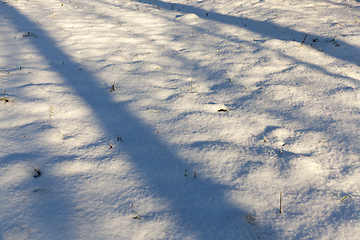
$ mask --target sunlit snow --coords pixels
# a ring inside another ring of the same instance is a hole
[[[238,0],[197,1],[189,0],[122,0],[65,0],[1,0],[0,5],[0,224],[0,239],[292,239],[358,239],[360,234],[359,180],[360,176],[359,118],[360,100],[360,0]]]

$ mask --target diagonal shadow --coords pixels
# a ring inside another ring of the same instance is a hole
[[[13,25],[20,29],[19,22],[27,22],[27,26],[39,37],[32,39],[33,46],[38,50],[40,54],[47,57],[52,71],[59,73],[67,85],[73,89],[75,94],[82,98],[99,124],[99,128],[103,130],[109,138],[115,138],[117,134],[122,136],[123,142],[120,150],[126,153],[146,184],[146,192],[169,203],[168,212],[175,217],[178,226],[193,237],[200,239],[237,239],[242,233],[252,231],[245,221],[246,210],[232,204],[226,198],[228,187],[201,177],[201,169],[196,169],[184,159],[180,158],[170,147],[154,134],[152,129],[135,116],[125,103],[115,103],[109,92],[101,92],[102,87],[93,75],[61,50],[54,42],[52,38],[35,23],[12,7],[1,3],[1,9],[12,16],[11,21]],[[189,177],[184,177],[184,168],[190,172],[199,171],[197,178]],[[214,204],[212,199],[217,199],[221,204]],[[149,220],[157,216],[148,216]]]
[[[194,6],[175,3],[170,3],[159,0],[152,1],[150,0],[139,0],[142,2],[149,4],[155,4],[170,11],[171,9],[175,9],[180,12],[187,13],[195,13],[199,18],[203,18],[209,20],[244,28],[253,32],[255,32],[267,37],[284,41],[292,40],[301,44],[304,38],[305,33],[294,30],[290,28],[280,26],[269,21],[259,21],[248,18],[244,18],[226,15],[211,11],[208,11]],[[351,62],[354,64],[359,65],[359,61],[354,58],[350,58],[344,54],[345,50],[339,50],[326,52],[326,54],[345,61]],[[335,40],[341,47],[346,49],[346,52],[351,52],[352,56],[360,56],[360,47],[352,45],[340,40]],[[312,34],[308,34],[307,40],[303,44],[310,46],[313,42],[309,39],[318,39],[318,41],[325,42],[329,40],[328,38],[318,35]]]
[[[167,3],[160,0],[156,0],[155,2],[150,2],[150,0],[146,0],[142,1],[138,1],[147,4],[155,4],[164,7],[170,11],[174,9],[177,11],[187,13],[194,13],[199,14],[199,17],[218,22],[237,26],[241,28],[245,28],[251,31],[265,35],[263,36],[284,41],[289,41],[290,37],[295,39],[291,39],[301,45],[305,34],[288,28],[282,27],[267,21],[258,21],[245,18],[229,16],[207,11],[188,5],[184,5],[176,3]],[[360,85],[359,79],[337,73],[331,72],[322,66],[300,60],[295,57],[279,51],[269,49],[267,50],[276,51],[278,55],[284,58],[291,59],[295,64],[299,64],[309,68],[313,69],[331,77],[342,79],[350,82],[358,88]],[[325,53],[342,60],[359,64],[359,61],[355,59],[349,59],[342,54],[346,50],[338,51],[333,50]],[[349,49],[353,56],[357,56],[357,53],[360,53],[360,48],[341,41],[335,40],[342,45],[341,46]],[[313,42],[308,39],[318,39],[319,42],[326,42],[330,39],[314,35],[308,34],[307,40],[303,44],[312,47]],[[248,42],[246,43],[262,50],[267,48],[254,42]],[[198,26],[194,26],[193,28],[200,32],[206,32],[206,30]],[[224,38],[221,34],[217,34],[215,31],[210,34],[220,38]],[[102,4],[118,7],[120,6],[103,1]],[[239,40],[226,38],[226,40],[239,44]],[[174,54],[183,62],[185,59],[177,53]],[[269,29],[275,29],[270,35],[269,33]],[[221,74],[222,79],[227,77],[223,74]],[[194,63],[199,69],[201,68],[195,63]],[[248,25],[249,21],[253,25]],[[297,39],[293,37],[297,35]],[[219,74],[218,70],[215,74]],[[209,14],[209,13],[211,13],[212,19]],[[221,18],[217,17],[221,16]]]
[[[245,27],[244,24],[246,24],[246,28],[252,31],[257,32],[272,38],[275,38],[286,41],[289,37],[294,38],[295,37],[294,41],[301,43],[304,36],[304,33],[281,27],[269,22],[262,22],[246,19],[245,18],[241,24],[241,18],[232,17],[211,12],[207,12],[209,16],[207,19],[216,18],[216,21],[241,27]],[[155,3],[167,9],[175,8],[179,8],[180,12],[191,13],[196,13],[200,17],[205,18],[205,11],[188,5],[166,3],[158,0]],[[323,68],[310,63],[302,62],[292,58],[295,62],[299,62],[307,67],[315,69],[328,75],[335,78],[345,79],[350,81],[357,85],[359,84],[359,80],[357,79],[330,72]],[[202,141],[192,143],[192,147],[197,148],[205,148],[210,146],[227,145],[227,142],[215,142],[207,141],[201,142]],[[346,60],[358,65],[358,61],[354,59],[350,59],[339,51],[325,52],[327,54],[342,60]],[[342,47],[349,49],[357,54],[359,53],[359,48],[344,42],[338,41]],[[292,118],[291,113],[281,112],[277,110],[277,112],[272,111],[272,115],[278,116],[280,118]],[[284,151],[284,157],[305,156],[311,156],[306,154],[297,154]],[[308,237],[308,233],[306,229],[301,229],[297,235],[300,238]],[[252,165],[245,163],[243,167],[243,174],[247,174]],[[339,220],[341,215],[334,212],[329,216],[330,221],[324,221],[327,222],[331,222],[334,215]],[[305,131],[318,131],[319,129],[314,125]],[[320,41],[326,41],[326,39],[316,35],[311,36],[314,38],[320,39]],[[253,148],[260,154],[265,148]],[[287,162],[281,162],[283,168],[288,168]],[[334,120],[329,119],[327,120],[323,120],[324,123],[330,123]],[[273,33],[269,33],[268,28],[274,29]],[[280,34],[281,30],[291,34]],[[354,218],[353,215],[346,220],[350,220]],[[309,195],[315,190],[309,190]],[[146,0],[142,2],[152,4]],[[256,136],[259,137],[263,136],[263,133]],[[309,45],[312,43],[305,42],[305,44]],[[329,94],[336,91],[337,90],[332,90]],[[284,114],[289,114],[289,116],[284,116]],[[317,225],[321,228],[321,223]],[[244,101],[236,101],[240,103]],[[325,127],[326,131],[329,129]],[[276,150],[274,149],[268,148],[271,150]],[[348,210],[352,208],[345,208]],[[285,56],[281,53],[278,54]]]

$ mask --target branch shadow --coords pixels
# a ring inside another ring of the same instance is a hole
[[[125,103],[116,103],[112,98],[109,92],[102,92],[103,87],[98,83],[96,78],[79,64],[75,62],[55,44],[53,39],[34,22],[7,4],[0,4],[1,9],[12,16],[11,21],[16,28],[24,28],[20,23],[26,22],[27,27],[36,34],[37,38],[32,38],[31,42],[41,55],[46,56],[52,71],[59,73],[66,84],[73,89],[75,94],[83,99],[91,111],[93,116],[98,120],[100,127],[110,139],[120,135],[122,139],[120,150],[127,154],[147,185],[147,189],[151,195],[161,198],[170,203],[167,211],[174,215],[178,226],[193,238],[202,239],[236,239],[241,233],[253,231],[252,226],[248,226],[245,221],[246,209],[241,209],[226,199],[228,187],[201,176],[201,169],[196,169],[184,159],[180,158],[170,146],[162,141],[160,137],[153,133],[152,129],[134,115]],[[184,169],[190,172],[198,171],[196,177],[184,177]],[[41,203],[48,209],[53,208],[52,203]],[[213,204],[213,199],[217,199],[220,204]],[[44,226],[50,224],[43,219]],[[68,209],[70,203],[64,203]],[[74,232],[77,226],[71,226]],[[236,219],[236,223],[228,219]],[[151,220],[154,216],[147,216]]]
[[[328,55],[344,61],[351,62],[354,64],[359,65],[359,61],[355,58],[349,58],[344,53],[346,48],[346,52],[351,52],[351,56],[358,56],[360,53],[360,48],[339,40],[335,41],[342,47],[340,49],[331,45],[332,40],[327,37],[316,35],[307,34],[307,40],[303,42],[305,33],[277,25],[268,20],[266,21],[258,21],[247,18],[235,17],[204,10],[190,5],[185,5],[177,3],[169,3],[159,0],[152,1],[150,0],[138,0],[145,4],[154,4],[157,6],[162,7],[168,11],[176,11],[180,13],[195,13],[200,18],[230,25],[233,25],[240,28],[244,28],[253,32],[261,34],[265,37],[272,39],[276,39],[284,41],[293,41],[310,48],[314,48],[312,39],[317,39],[318,42],[328,43],[329,50],[324,53]],[[359,79],[333,72],[331,72],[323,67],[312,63],[303,61],[279,51],[268,49],[260,44],[266,40],[254,40],[253,42],[241,41],[238,39],[232,39],[212,31],[211,35],[218,37],[237,44],[246,43],[255,47],[259,51],[266,49],[272,51],[276,51],[281,58],[286,58],[292,60],[294,64],[290,68],[282,70],[282,72],[289,71],[296,67],[298,64],[308,68],[313,69],[329,76],[350,82],[358,88],[360,87],[360,83]],[[218,72],[209,72],[209,76],[212,74],[221,75],[218,77],[226,78],[226,72],[216,71]],[[194,30],[201,32],[206,32],[206,29],[199,26],[193,26]],[[104,1],[102,3],[111,6],[122,7]],[[185,62],[181,54],[175,53],[178,58]],[[216,91],[219,87],[214,85],[212,89]],[[199,70],[202,68],[195,63]],[[277,74],[277,72],[269,74],[270,75]],[[270,32],[269,29],[275,29]],[[259,85],[258,88],[265,85]],[[261,84],[267,83],[262,81]]]
[[[170,11],[175,11],[173,9],[183,13],[194,13],[200,18],[215,21],[229,25],[232,25],[249,30],[256,33],[262,34],[263,36],[284,41],[292,40],[300,44],[301,44],[304,39],[304,33],[285,27],[280,26],[269,21],[259,21],[247,18],[226,15],[211,11],[207,11],[190,5],[185,5],[177,3],[170,3],[159,0],[152,1],[150,0],[142,0],[138,1],[148,4],[155,4]],[[337,50],[326,52],[326,54],[342,60],[351,62],[359,66],[359,61],[355,59],[350,59],[344,56],[344,50]],[[335,40],[342,48],[346,48],[347,52],[351,52],[352,56],[358,56],[360,53],[360,47],[352,45],[340,40]],[[318,35],[312,34],[308,34],[307,39],[316,39],[321,42],[329,42],[328,38]],[[309,46],[313,43],[311,40],[307,40],[302,44]],[[273,29],[273,31],[269,30]]]
[[[233,206],[222,197],[226,195],[226,186],[211,182],[211,180],[201,178],[201,171],[177,156],[176,152],[153,133],[152,129],[135,116],[125,103],[115,103],[108,93],[98,92],[102,88],[95,77],[87,70],[81,70],[81,65],[75,62],[56,45],[50,36],[40,29],[37,24],[28,19],[23,15],[10,7],[6,6],[6,10],[15,15],[15,19],[21,19],[28,22],[31,29],[36,30],[37,39],[32,39],[41,54],[48,57],[53,70],[61,74],[66,83],[74,89],[77,95],[82,97],[99,120],[101,127],[110,138],[114,138],[118,133],[123,139],[121,150],[127,153],[135,164],[136,168],[144,177],[152,193],[157,196],[169,200],[172,205],[170,211],[176,215],[180,226],[188,230],[200,239],[213,239],[234,238],[238,237],[239,231],[219,231],[219,218],[226,226],[228,217],[234,215],[245,216],[247,210]],[[288,32],[295,41],[301,43],[304,34],[287,28],[280,27],[270,22],[263,22],[224,15],[212,12],[208,12],[188,5],[174,4],[180,7],[180,12],[195,13],[200,17],[215,20],[224,23],[246,28],[255,32],[285,41],[290,37],[280,32]],[[358,84],[359,80],[331,73],[311,63],[302,63],[332,76],[344,78]],[[197,171],[199,177],[195,179],[184,178],[184,169],[191,171]],[[212,202],[215,197],[226,203],[225,207],[213,207]],[[359,53],[359,49],[354,46],[338,41],[340,45],[348,48],[355,53]],[[349,60],[339,53],[334,51],[327,54],[343,60]],[[247,174],[252,166],[250,162],[244,164],[244,171],[240,174]],[[170,10],[172,4],[159,1],[155,1]],[[214,144],[210,142],[198,143],[193,146],[198,147]],[[297,154],[284,152],[284,157],[293,157]],[[325,37],[313,36],[313,38],[326,41]],[[263,148],[254,148],[260,155]],[[216,91],[220,87],[214,86],[212,90]],[[268,32],[269,28],[274,29],[274,33]],[[355,60],[351,60],[355,64],[359,63]],[[66,67],[62,66],[61,62],[64,62]],[[46,43],[41,46],[40,41]],[[221,208],[222,215],[219,210],[215,208]],[[193,212],[194,208],[200,211]],[[275,112],[271,115],[281,114]],[[211,188],[214,191],[206,191]],[[258,136],[259,140],[263,134]],[[18,24],[13,20],[14,25]],[[177,185],[182,181],[181,186]],[[284,162],[284,167],[288,168]],[[239,223],[243,221],[239,218]]]
[[[246,19],[239,17],[229,16],[213,12],[203,10],[192,6],[175,3],[169,3],[159,0],[152,1],[148,0],[141,0],[139,1],[148,4],[155,4],[169,11],[174,9],[178,9],[180,13],[195,13],[201,18],[210,20],[247,29],[254,32],[261,34],[266,37],[286,41],[291,40],[301,44],[304,38],[304,33],[274,24],[269,21],[262,22],[250,19]],[[342,41],[337,41],[341,49],[337,46],[324,53],[338,59],[352,63],[359,66],[359,61],[351,56],[358,56],[360,52],[360,48]],[[278,54],[283,57],[291,58],[295,64],[301,64],[308,68],[312,68],[329,76],[342,80],[347,80],[359,88],[359,80],[348,76],[330,72],[321,66],[298,60],[280,52]],[[278,154],[279,165],[283,172],[290,168],[289,164],[287,160],[292,158],[301,157],[308,157],[313,154],[301,154],[283,150],[280,156]],[[214,146],[227,147],[230,143],[215,141],[199,141],[193,143],[190,147],[202,149],[210,148]],[[303,131],[327,132],[334,120],[330,118],[319,121],[325,126],[319,126],[316,124],[311,124],[311,126]],[[281,111],[277,110],[268,110],[271,116],[274,116],[280,119],[294,119],[291,109]],[[338,222],[343,219],[343,212],[349,212],[353,211],[354,207],[346,207],[342,206],[340,210],[332,212],[328,219],[337,219],[333,222]],[[313,43],[310,39],[316,39],[321,42],[329,42],[328,38],[318,35],[309,35],[306,41],[303,44],[311,48]],[[247,175],[255,163],[259,165],[263,163],[256,163],[249,161],[243,163],[243,170],[238,174],[243,175]],[[260,155],[265,151],[279,151],[278,149],[267,147],[255,147],[251,149]],[[354,91],[353,87],[338,87],[327,92],[328,96],[334,94],[340,90]],[[241,108],[244,101],[254,97],[255,96],[248,96],[237,100],[234,108]],[[259,140],[270,131],[274,129],[269,128],[255,137]],[[215,91],[224,89],[224,84],[215,85],[210,89]],[[297,234],[298,238],[309,237],[305,229]],[[304,116],[308,122],[315,123],[319,120],[314,117]],[[349,220],[354,219],[356,214],[351,214],[345,220]],[[348,56],[344,54],[345,50],[352,53]],[[267,82],[262,82],[263,86],[267,86]],[[231,88],[230,83],[225,87]],[[262,48],[258,44],[256,48]],[[316,190],[309,190],[310,193]],[[268,30],[273,28],[273,32]],[[300,119],[298,124],[302,124]],[[341,139],[347,142],[348,140]]]

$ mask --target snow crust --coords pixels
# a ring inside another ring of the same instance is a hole
[[[359,149],[360,67],[360,2],[355,0],[242,0],[178,1],[162,0],[78,0],[1,0],[0,5],[0,178],[0,239],[277,239],[357,239],[360,234],[359,180],[360,176]]]

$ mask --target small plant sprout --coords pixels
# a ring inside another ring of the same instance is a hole
[[[326,42],[332,43],[337,47],[339,47],[339,44],[337,43],[335,38],[330,39],[332,40],[327,40]]]
[[[23,37],[33,37],[37,38],[37,37],[34,33],[30,32],[26,33],[28,34],[23,35]]]
[[[111,92],[116,90],[115,87],[115,83],[114,83],[111,88],[110,91]]]
[[[54,108],[52,107],[50,107],[50,119],[54,114]]]
[[[195,92],[197,92],[197,87],[198,87],[200,86],[195,87],[197,86],[194,86],[194,82],[192,79],[190,82],[190,93]]]
[[[246,215],[246,219],[248,222],[252,222],[256,220],[256,218],[249,213],[249,214]]]
[[[10,102],[12,102],[16,104],[15,102],[10,100],[6,97],[5,98],[6,91],[6,89],[3,94],[3,97],[0,97],[0,101],[4,101],[5,103]]]
[[[0,97],[0,100],[5,102],[9,102],[11,101],[6,98],[6,97],[2,97],[1,99]]]
[[[41,172],[40,168],[34,168],[34,178],[36,178],[40,177],[41,173]]]
[[[309,45],[314,48],[313,44],[317,42],[318,40],[318,38],[315,38],[311,41],[313,42]]]

